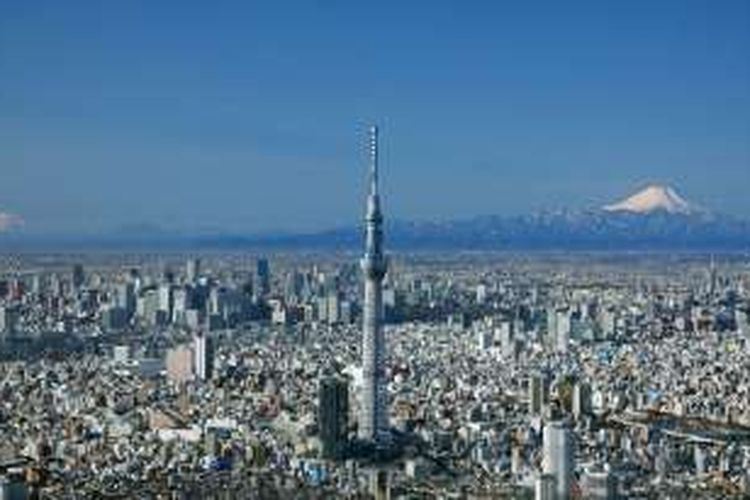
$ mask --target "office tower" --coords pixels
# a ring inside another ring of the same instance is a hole
[[[319,432],[322,445],[322,457],[328,459],[340,459],[345,456],[347,447],[348,407],[348,380],[333,376],[322,378],[319,389],[319,411],[318,416]]]
[[[616,324],[616,316],[614,310],[611,308],[605,308],[600,312],[599,323],[599,329],[601,333],[601,337],[605,339],[609,339],[613,337],[615,332]]]
[[[16,333],[19,319],[21,315],[18,308],[14,306],[0,306],[0,332],[7,334],[12,334]]]
[[[570,311],[566,308],[557,311],[556,316],[556,335],[555,339],[556,349],[561,352],[567,352],[571,329],[571,318]]]
[[[173,300],[172,295],[172,287],[167,284],[161,284],[158,289],[158,310],[166,313],[167,318],[171,321],[172,315]]]
[[[253,275],[249,273],[245,278],[241,288],[242,295],[247,298],[252,299],[254,292]]]
[[[533,373],[529,380],[529,413],[533,416],[542,416],[545,406],[548,401],[547,388],[547,383],[545,377],[540,373]]]
[[[735,309],[735,321],[736,329],[739,335],[745,337],[750,331],[750,326],[748,323],[748,312],[739,308]]]
[[[175,323],[183,323],[185,312],[189,307],[189,293],[187,288],[177,288],[173,290],[172,301],[172,314],[171,321]]]
[[[127,282],[129,283],[121,283],[116,286],[114,297],[114,305],[125,310],[129,319],[135,312],[137,299],[133,283]]]
[[[483,353],[485,353],[491,349],[494,345],[493,332],[490,330],[484,329],[480,329],[477,333],[477,348]]]
[[[266,296],[270,291],[271,277],[269,261],[265,258],[258,258],[256,265],[256,272],[258,287],[258,292],[260,296]]]
[[[195,333],[193,341],[193,350],[195,374],[196,378],[203,381],[210,379],[213,371],[213,358],[214,352],[212,339],[202,332]]]
[[[136,308],[136,313],[150,325],[163,325],[167,318],[165,312],[160,312],[159,305],[159,297],[158,290],[154,289],[150,289],[145,291],[143,295],[137,299]]]
[[[163,270],[163,280],[167,283],[171,285],[175,284],[175,272],[170,266],[166,265],[165,266]]]
[[[709,278],[709,297],[714,298],[718,290],[718,285],[717,287],[718,279],[718,275],[715,261],[713,253],[710,258],[709,271],[708,270]]]
[[[31,277],[31,285],[30,290],[33,295],[39,295],[42,291],[42,280],[40,274],[34,273]]]
[[[387,263],[382,250],[382,225],[383,221],[378,190],[378,132],[376,127],[372,127],[370,141],[370,183],[365,222],[366,228],[366,244],[364,256],[361,260],[361,266],[365,279],[363,321],[363,347],[362,351],[363,381],[358,434],[361,439],[373,442],[377,445],[385,445],[388,437],[388,428],[385,373],[385,343],[382,325],[382,282],[387,270]]]
[[[49,276],[49,292],[52,297],[59,297],[62,293],[62,284],[60,278],[57,274],[53,273]]]
[[[125,328],[128,324],[129,318],[125,309],[117,306],[111,306],[113,307],[108,307],[101,311],[101,323],[106,330],[120,330]]]
[[[0,332],[5,333],[6,329],[8,328],[7,321],[7,308],[4,306],[0,306]]]
[[[514,322],[507,320],[502,320],[499,324],[495,331],[496,335],[496,340],[499,341],[502,351],[502,355],[507,358],[512,357],[515,349],[514,328]]]
[[[303,274],[295,270],[286,276],[284,295],[286,300],[293,303],[299,302],[302,297],[305,282]]]
[[[484,284],[479,284],[476,288],[475,297],[476,303],[481,305],[485,303],[487,296],[487,286]]]
[[[575,419],[580,420],[582,416],[587,415],[591,413],[591,388],[587,383],[578,381],[573,388],[572,401],[572,412]]]
[[[201,271],[201,260],[198,258],[194,258],[192,259],[188,259],[186,263],[186,280],[188,283],[192,283],[196,281],[200,275]]]
[[[221,314],[223,307],[224,297],[223,290],[218,288],[211,288],[208,295],[207,310],[208,315],[214,315]]]
[[[74,289],[79,289],[84,285],[85,281],[85,274],[84,270],[83,265],[79,264],[75,264],[73,268],[72,281]]]
[[[570,498],[570,492],[572,481],[574,460],[571,433],[566,422],[562,421],[554,421],[546,424],[543,433],[543,469],[544,473],[553,475],[555,479],[556,498],[562,500]]]
[[[351,324],[352,320],[352,303],[349,301],[341,301],[339,305],[340,317],[340,322],[346,325]]]
[[[334,293],[328,296],[327,305],[327,319],[329,324],[334,324],[339,323],[341,319],[340,308],[340,298],[338,294]]]
[[[290,319],[291,319],[286,306],[283,301],[276,299],[271,299],[268,303],[271,310],[271,321],[273,324],[284,325],[288,324]]]
[[[545,344],[553,346],[556,344],[557,336],[557,310],[554,306],[549,306],[546,310],[546,339]]]
[[[323,322],[327,322],[328,318],[328,297],[318,297],[316,300],[317,313],[317,317],[318,321]]]

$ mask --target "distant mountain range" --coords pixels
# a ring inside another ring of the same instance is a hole
[[[707,250],[712,249],[741,250],[750,249],[750,221],[726,215],[714,214],[687,201],[669,186],[651,185],[624,200],[596,209],[548,211],[524,216],[481,216],[468,219],[442,222],[385,221],[386,243],[389,247],[399,249],[453,249],[476,250],[536,249],[627,250]],[[285,248],[358,248],[362,242],[361,228],[349,227],[309,234],[255,237],[229,236],[216,236],[200,239],[201,244],[228,248],[246,246],[265,246]]]
[[[750,221],[727,215],[713,213],[686,200],[669,186],[651,185],[633,195],[615,203],[592,209],[547,211],[523,216],[485,216],[442,222],[415,222],[386,219],[385,236],[387,248],[406,250],[642,250],[750,250]],[[291,249],[337,249],[358,250],[362,244],[362,227],[353,226],[306,234],[242,235],[227,234],[214,230],[201,236],[161,231],[150,226],[146,231],[121,231],[105,237],[80,241],[69,238],[58,243],[69,246],[93,245],[110,248],[129,247],[163,247],[229,249],[256,248]],[[55,242],[47,242],[44,246],[54,246]]]

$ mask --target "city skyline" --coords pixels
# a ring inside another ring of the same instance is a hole
[[[269,5],[246,6],[229,3],[210,11],[187,3],[178,13],[155,5],[99,6],[75,10],[43,2],[4,6],[0,32],[0,166],[0,227],[12,226],[22,217],[25,232],[33,234],[102,234],[136,226],[191,232],[218,230],[238,233],[315,231],[354,223],[364,188],[359,175],[365,158],[365,127],[375,121],[390,130],[383,152],[390,174],[382,189],[393,201],[393,219],[420,220],[458,219],[485,214],[524,214],[539,208],[603,206],[653,182],[671,185],[699,205],[750,218],[750,203],[742,190],[749,180],[748,5],[743,2],[671,2],[618,6],[580,2],[566,8],[552,4],[459,7],[450,3],[432,4],[430,9],[391,5],[370,11],[325,3],[281,10]]]
[[[461,2],[279,2],[75,3],[32,0],[0,7],[0,377],[0,499],[159,498],[187,499],[344,498],[348,499],[495,498],[618,500],[626,498],[750,498],[750,95],[750,2],[737,0]]]

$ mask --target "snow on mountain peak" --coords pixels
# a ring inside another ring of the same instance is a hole
[[[617,203],[604,206],[603,209],[609,212],[629,212],[642,214],[646,214],[658,211],[664,211],[671,214],[688,214],[694,212],[695,208],[688,202],[674,191],[671,187],[660,185],[650,185],[633,195]]]

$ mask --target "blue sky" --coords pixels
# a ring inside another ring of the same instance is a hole
[[[652,181],[673,184],[685,197],[710,208],[750,217],[750,1],[472,1],[358,2],[354,1],[256,2],[40,2],[32,1],[0,3],[0,211],[21,214],[30,233],[108,232],[124,225],[149,224],[189,231],[213,228],[239,232],[319,229],[355,222],[361,215],[365,181],[364,150],[366,125],[374,120],[383,126],[383,179],[387,216],[402,218],[441,219],[492,213],[515,214],[546,207],[584,207],[606,203]]]

